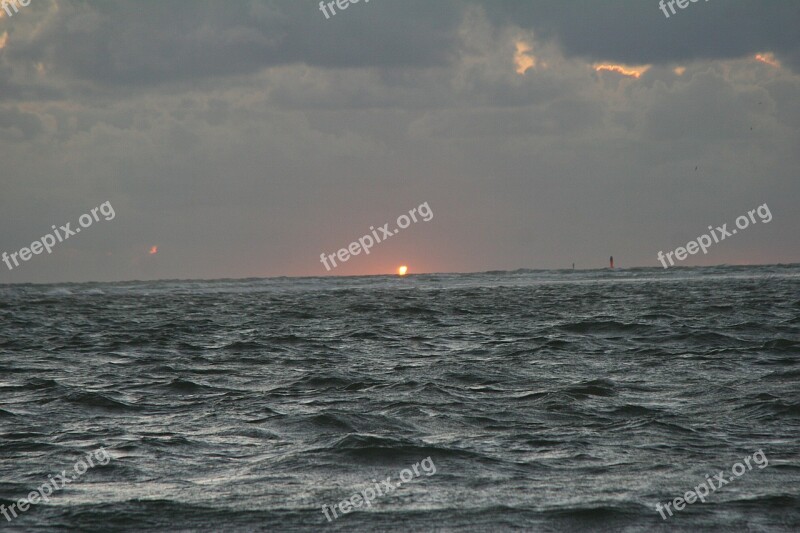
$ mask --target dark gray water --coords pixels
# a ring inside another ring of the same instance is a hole
[[[0,286],[0,504],[9,506],[101,446],[112,458],[9,522],[0,514],[1,531],[651,531],[656,530],[791,531],[800,528],[800,266],[570,272],[563,271],[355,278]],[[698,501],[663,521],[654,506],[681,496],[721,470],[730,479],[732,466],[760,450],[768,460]],[[395,486],[402,471],[429,459],[434,466],[374,501],[328,522],[321,510],[391,477]]]

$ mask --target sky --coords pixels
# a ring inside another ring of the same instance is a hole
[[[403,263],[411,273],[606,267],[612,254],[618,267],[661,266],[656,257],[688,242],[765,204],[772,216],[679,263],[685,265],[800,263],[800,149],[800,1],[700,0],[666,16],[656,0],[364,0],[327,14],[312,0],[30,0],[27,6],[0,12],[0,252],[17,253],[64,224],[80,229],[79,218],[108,201],[114,218],[101,215],[73,235],[11,268],[0,262],[0,283],[392,274]],[[332,254],[426,202],[433,215],[327,270],[319,254]]]

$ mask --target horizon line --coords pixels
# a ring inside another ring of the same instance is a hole
[[[553,272],[567,272],[612,271],[610,267],[584,268],[567,268],[549,269],[521,267],[513,270],[502,270],[494,269],[481,271],[419,272],[409,273],[401,277],[396,273],[340,275],[300,276],[281,275],[277,276],[256,276],[228,278],[169,278],[147,279],[135,279],[104,281],[91,280],[87,281],[18,282],[0,283],[0,286],[23,285],[83,284],[92,283],[134,283],[157,282],[202,282],[225,281],[264,280],[275,279],[334,279],[380,277],[404,278],[427,275],[460,275],[498,273],[512,273],[522,271]],[[728,267],[733,268],[759,267],[768,266],[783,267],[800,266],[800,262],[795,263],[764,263],[733,265],[729,264],[685,266],[673,266],[668,269],[658,266],[642,266],[620,267],[612,269],[616,271],[655,269],[665,271],[677,269],[702,269]]]

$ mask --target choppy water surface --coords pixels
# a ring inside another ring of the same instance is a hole
[[[644,531],[678,529],[789,531],[800,528],[800,266],[575,272],[563,271],[355,278],[0,286],[0,504],[9,505],[102,445],[112,459],[9,523],[0,515],[2,531],[352,531]],[[654,505],[683,495],[705,479],[761,449],[769,461],[663,522]],[[321,510],[429,457],[437,470],[329,523]]]

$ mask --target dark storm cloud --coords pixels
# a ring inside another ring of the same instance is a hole
[[[269,66],[298,63],[327,67],[425,67],[445,63],[455,47],[453,39],[458,22],[456,3],[451,0],[440,0],[433,5],[420,1],[358,3],[327,21],[315,1],[213,1],[149,0],[130,2],[77,2],[68,0],[59,4],[58,14],[35,39],[14,46],[11,51],[20,59],[39,60],[50,59],[64,75],[105,84],[129,84],[144,85],[202,78],[247,74]]]
[[[111,85],[146,85],[252,73],[270,66],[299,63],[328,68],[369,67],[430,67],[458,60],[458,28],[465,9],[474,4],[483,7],[497,25],[517,25],[560,43],[566,55],[636,64],[661,64],[698,59],[734,58],[760,51],[772,51],[795,68],[800,66],[800,49],[795,38],[800,18],[800,1],[761,2],[741,0],[696,2],[666,20],[654,0],[625,0],[614,3],[587,1],[438,0],[434,2],[419,0],[359,2],[326,21],[316,1],[219,1],[147,0],[132,2],[66,1],[58,3],[58,12],[30,39],[18,43],[8,18],[6,23],[13,33],[9,52],[16,61],[51,61],[65,77]]]
[[[800,1],[709,0],[693,2],[667,19],[658,6],[658,0],[622,0],[614,3],[591,0],[495,0],[487,0],[483,5],[493,4],[487,11],[498,24],[516,24],[536,31],[559,42],[567,55],[574,55],[597,61],[615,61],[633,64],[659,64],[690,61],[697,59],[731,59],[761,51],[772,51],[800,70],[800,48],[797,37],[800,20]]]
[[[327,21],[313,1],[275,1],[199,2],[146,0],[134,2],[60,2],[58,10],[31,38],[18,42],[11,23],[23,25],[22,16],[4,21],[11,31],[10,61],[50,61],[64,77],[110,85],[130,84],[145,85],[252,73],[268,66],[299,63],[330,68],[365,67],[429,67],[457,60],[457,28],[468,5],[481,5],[497,25],[516,24],[559,42],[567,55],[631,63],[666,63],[696,59],[731,58],[769,49],[797,68],[800,58],[795,35],[800,18],[800,2],[711,1],[695,3],[666,20],[654,0],[628,0],[612,4],[600,2],[513,1],[507,0],[471,2],[455,0],[357,3]],[[6,98],[15,91],[3,91]]]

